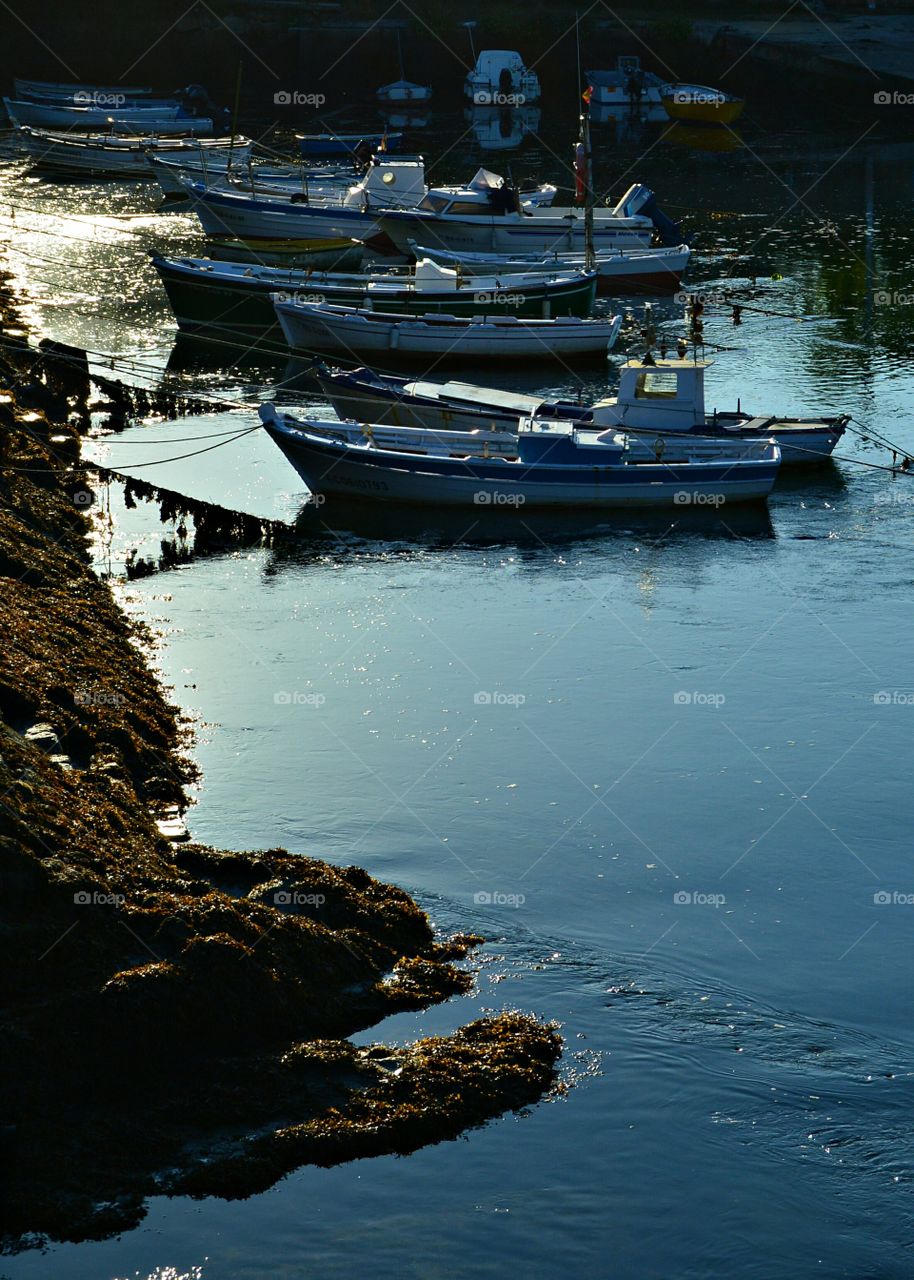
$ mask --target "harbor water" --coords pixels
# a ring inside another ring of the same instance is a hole
[[[202,453],[209,434],[254,426],[260,399],[327,409],[301,368],[257,351],[179,344],[149,254],[203,249],[192,214],[161,210],[153,185],[47,184],[11,159],[0,168],[0,253],[38,333],[122,359],[115,374],[237,404],[202,416],[144,423],[86,445],[94,459],[176,492],[296,524],[299,536],[279,547],[225,551],[115,586],[126,608],[158,637],[152,658],[192,725],[201,778],[186,820],[194,838],[225,849],[284,848],[367,870],[410,891],[442,930],[482,933],[472,994],[371,1028],[359,1041],[397,1042],[450,1031],[487,1011],[518,1007],[561,1024],[563,1090],[540,1106],[414,1154],[301,1170],[248,1201],[153,1199],[143,1225],[125,1237],[23,1252],[0,1265],[9,1280],[344,1278],[474,1280],[515,1272],[531,1278],[893,1278],[911,1274],[914,1045],[909,959],[914,910],[910,807],[914,688],[910,659],[914,482],[866,464],[891,461],[874,443],[848,433],[832,465],[783,473],[766,510],[681,509],[656,517],[548,518],[518,511],[453,516],[316,504],[263,431]],[[914,148],[775,121],[746,120],[740,147],[714,151],[693,134],[595,125],[596,172],[617,197],[634,179],[648,183],[696,241],[687,287],[704,295],[708,408],[849,415],[912,450],[910,206]],[[483,153],[461,119],[439,118],[420,140],[429,157],[452,148],[435,180],[467,178],[480,163],[549,181],[567,167],[574,119],[556,119],[510,158]],[[477,381],[592,399],[612,391],[619,361],[643,348],[644,302],[606,299],[627,316],[617,353],[591,370],[459,371]],[[97,566],[118,575],[130,553],[153,560],[172,531],[151,502],[128,507],[117,484],[97,492]],[[656,300],[651,322],[672,341],[684,331],[681,301]],[[735,326],[730,297],[745,305]]]

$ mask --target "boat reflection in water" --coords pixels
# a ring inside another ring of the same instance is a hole
[[[527,105],[519,107],[476,105],[465,109],[464,116],[473,133],[480,148],[486,151],[503,151],[519,148],[529,134],[535,134],[539,131],[541,114],[539,108]]]
[[[312,543],[324,555],[328,540],[336,543],[348,536],[382,543],[386,551],[400,543],[433,548],[513,546],[550,560],[555,544],[590,542],[601,539],[635,536],[666,545],[686,537],[697,537],[724,542],[775,538],[774,530],[766,507],[760,504],[733,506],[720,513],[709,508],[684,507],[671,511],[630,510],[622,512],[551,511],[532,510],[528,512],[481,507],[470,512],[400,506],[390,507],[352,497],[315,497],[307,495],[293,526],[295,537],[272,551],[272,571],[310,557]]]
[[[696,124],[674,122],[664,131],[664,139],[684,147],[711,152],[733,152],[746,146],[738,131],[728,126],[714,128]]]

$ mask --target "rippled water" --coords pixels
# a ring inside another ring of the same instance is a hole
[[[295,548],[211,557],[122,588],[126,605],[161,632],[156,658],[179,703],[196,716],[203,783],[188,819],[194,836],[222,847],[282,846],[365,867],[413,891],[440,927],[485,933],[476,991],[439,1009],[397,1017],[361,1038],[403,1039],[452,1028],[488,1009],[519,1006],[562,1022],[569,1095],[414,1156],[295,1173],[270,1192],[242,1203],[154,1201],[145,1225],[126,1238],[7,1261],[10,1277],[200,1277],[593,1275],[620,1277],[896,1277],[911,1273],[912,1023],[907,963],[914,917],[908,775],[914,715],[910,644],[914,492],[908,479],[841,463],[780,481],[766,514],[604,520],[580,531],[567,518],[491,524],[305,506]],[[853,140],[745,126],[746,149],[717,154],[667,139],[641,166],[666,205],[682,204],[704,247],[690,278],[711,293],[722,278],[740,280],[751,306],[736,329],[727,309],[710,305],[705,335],[722,349],[709,376],[709,403],[764,411],[846,411],[912,448],[908,272],[911,155],[869,139],[810,190]],[[102,227],[62,252],[18,214],[13,267],[33,298],[32,316],[52,336],[134,356],[195,388],[253,405],[262,392],[282,400],[296,371],[254,357],[227,369],[172,355],[168,313],[145,256],[153,243],[189,251],[200,242],[187,216],[159,213],[146,189],[45,187],[10,167],[0,177],[0,197],[56,210],[61,237],[77,211]],[[262,514],[293,519],[306,497],[294,472],[258,433],[212,453],[135,472],[159,484]],[[243,410],[136,428],[96,448],[115,466],[193,450],[183,439],[249,423]],[[125,510],[112,489],[115,528],[99,563],[161,539],[151,507]],[[601,139],[602,167],[618,176],[648,139]],[[529,170],[553,177],[558,140],[523,153]],[[656,314],[671,336],[681,331],[681,307],[665,301]],[[848,436],[841,455],[883,461],[872,445]],[[483,158],[461,150],[451,159],[456,177]],[[578,391],[577,376],[551,375],[550,391]],[[606,387],[602,370],[584,375],[585,395]],[[637,304],[626,327],[632,347],[644,312]]]

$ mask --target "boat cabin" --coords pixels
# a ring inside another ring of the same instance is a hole
[[[478,105],[520,105],[538,100],[540,93],[539,79],[535,72],[527,69],[519,53],[515,51],[499,50],[483,50],[478,56],[475,67],[467,76],[465,82],[465,94]]]
[[[658,359],[654,362],[634,359],[621,366],[618,395],[599,401],[593,407],[593,427],[602,429],[615,428],[637,430],[688,431],[706,422],[704,395],[704,372],[713,362],[682,359]]]
[[[363,207],[367,204],[394,204],[415,205],[422,197],[426,189],[424,163],[422,156],[402,157],[391,157],[384,153],[377,153],[372,156],[368,169],[358,183],[349,188],[344,202],[346,206]]]

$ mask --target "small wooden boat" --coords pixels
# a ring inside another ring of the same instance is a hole
[[[80,105],[88,100],[113,102],[156,101],[174,101],[173,96],[161,95],[148,86],[105,85],[83,82],[69,83],[27,79],[17,77],[14,81],[14,88],[17,99],[41,102],[55,102],[65,105]]]
[[[170,157],[178,163],[196,162],[213,171],[224,169],[232,161],[240,163],[250,154],[252,143],[248,138],[160,138],[143,135],[133,136],[112,133],[76,135],[36,129],[21,125],[15,134],[19,148],[30,157],[36,170],[56,176],[69,177],[112,177],[120,179],[155,180],[154,158]]]
[[[306,167],[300,164],[275,164],[253,158],[248,150],[233,156],[231,166],[210,166],[206,154],[196,157],[189,153],[176,158],[158,154],[152,158],[153,169],[164,194],[170,198],[188,199],[187,182],[199,182],[210,188],[222,187],[257,194],[268,194],[277,190],[321,194],[343,191],[361,177],[352,166],[322,166]]]
[[[764,500],[772,489],[780,464],[780,450],[772,440],[716,446],[713,451],[700,441],[679,449],[674,461],[645,455],[643,449],[630,450],[628,436],[612,431],[581,430],[556,423],[526,424],[517,436],[517,454],[514,458],[492,448],[486,441],[400,429],[399,440],[391,441],[383,428],[363,427],[359,436],[344,425],[293,418],[264,403],[259,412],[263,426],[314,494],[359,496],[376,501],[420,505],[463,507],[469,509],[563,507],[573,508],[670,507],[692,504],[714,505]]]
[[[306,157],[352,157],[358,155],[373,153],[379,149],[389,152],[398,152],[402,147],[404,135],[398,132],[380,134],[376,133],[346,134],[327,133],[319,134],[297,134],[301,154]]]
[[[313,303],[275,300],[274,305],[288,346],[294,351],[341,351],[351,355],[384,353],[389,356],[435,356],[440,359],[486,361],[542,361],[604,358],[615,343],[621,324],[621,316],[604,319],[559,318],[555,319],[531,319],[497,315],[463,318],[444,313],[409,316],[324,303]]]
[[[101,132],[114,130],[134,134],[166,136],[187,135],[210,135],[213,131],[213,120],[189,113],[182,105],[129,105],[76,106],[49,104],[4,98],[3,103],[14,126],[29,125],[38,128],[63,130],[77,132]]]
[[[597,285],[593,271],[577,270],[565,273],[516,275],[504,282],[495,277],[464,278],[457,271],[423,260],[412,270],[371,274],[351,274],[304,271],[193,258],[168,258],[155,255],[152,260],[166,290],[178,325],[184,331],[218,330],[265,336],[278,326],[273,298],[333,303],[413,316],[441,312],[454,316],[504,315],[543,316],[590,315]]]
[[[319,247],[303,248],[294,242],[264,239],[251,242],[238,239],[224,238],[207,244],[207,249],[212,259],[225,262],[243,263],[249,266],[279,266],[286,270],[350,272],[360,270],[364,259],[365,248],[361,241],[343,239],[322,241]]]
[[[664,108],[671,119],[692,124],[704,124],[726,126],[736,121],[742,113],[745,106],[744,99],[707,86],[676,84],[667,87],[662,99]]]
[[[741,410],[705,412],[704,375],[711,361],[630,360],[621,368],[618,394],[593,404],[525,395],[512,391],[459,382],[413,381],[364,369],[341,371],[319,368],[317,378],[338,414],[367,422],[384,422],[396,425],[470,432],[481,430],[513,431],[521,418],[547,419],[599,430],[621,430],[653,449],[659,439],[668,451],[678,441],[700,437],[723,442],[744,442],[773,438],[782,450],[784,465],[818,464],[830,456],[847,427],[848,415],[812,418],[753,414]]]
[[[675,247],[599,250],[594,255],[598,294],[669,294],[677,291],[691,254],[690,246],[683,244]],[[523,255],[453,252],[410,242],[410,249],[415,257],[425,257],[457,268],[468,275],[496,272],[501,275],[542,270],[566,270],[584,267],[586,254],[561,251],[549,255],[539,254]]]

